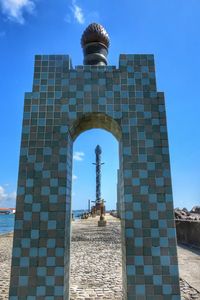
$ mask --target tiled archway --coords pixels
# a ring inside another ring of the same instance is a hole
[[[119,205],[122,222],[123,246],[123,268],[124,290],[127,299],[176,300],[180,299],[173,207],[164,96],[162,92],[157,92],[155,76],[154,59],[152,55],[120,55],[119,68],[112,66],[79,66],[72,68],[69,57],[61,55],[37,55],[35,61],[33,91],[25,94],[24,110],[18,184],[10,295],[11,300],[53,299],[57,300],[69,298],[69,282],[71,199],[72,155],[73,140],[84,130],[95,127],[106,129],[113,133],[120,142],[120,192]]]

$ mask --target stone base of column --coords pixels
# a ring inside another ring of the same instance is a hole
[[[98,227],[102,227],[106,226],[107,222],[104,218],[105,217],[100,217],[100,220],[98,222]]]

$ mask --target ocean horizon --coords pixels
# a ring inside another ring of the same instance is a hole
[[[14,230],[14,226],[15,214],[0,214],[0,235],[15,231]],[[81,214],[85,213],[83,212],[88,212],[88,210],[83,210],[83,209],[81,210],[73,210],[72,212],[74,216],[75,221],[76,220],[80,218]]]

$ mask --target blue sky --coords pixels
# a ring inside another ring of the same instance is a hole
[[[83,59],[80,44],[81,33],[90,22],[99,22],[104,25],[110,35],[111,43],[109,54],[109,64],[118,65],[119,53],[153,53],[155,57],[158,91],[165,91],[171,160],[174,200],[174,205],[189,208],[200,203],[200,106],[199,86],[200,82],[200,17],[200,0],[120,0],[116,1],[78,0],[0,0],[0,85],[1,89],[0,130],[1,145],[0,150],[0,206],[14,206],[17,178],[24,92],[31,91],[33,75],[34,54],[69,54],[72,59],[73,65],[81,65]],[[118,164],[118,146],[114,136],[102,130],[91,130],[79,136],[74,145],[74,153],[79,152],[80,160],[74,159],[73,202],[73,208],[87,208],[87,199],[95,199],[95,171],[92,163],[95,159],[94,148],[99,142],[103,151],[102,158],[105,163],[102,172],[102,195],[107,202],[107,208],[115,207],[116,197],[116,171]]]

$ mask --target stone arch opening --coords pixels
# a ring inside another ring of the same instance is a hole
[[[104,129],[108,131],[113,134],[118,141],[120,141],[122,136],[121,128],[120,127],[116,120],[115,120],[106,114],[102,113],[86,113],[75,121],[70,128],[69,131],[73,141],[83,132],[90,129],[97,128]]]
[[[76,299],[80,293],[81,296],[86,298],[89,293],[91,298],[95,297],[95,292],[98,299],[103,299],[103,297],[111,297],[108,299],[120,299],[120,295],[122,294],[122,262],[121,239],[120,233],[121,231],[121,224],[120,220],[115,219],[108,215],[106,215],[107,225],[102,232],[98,225],[99,215],[95,218],[90,217],[86,220],[72,222],[71,246],[70,265],[70,299]],[[97,128],[90,128],[89,130],[83,131],[79,134],[73,144],[74,152],[77,150],[82,150],[85,152],[80,146],[80,142],[76,148],[75,143],[82,139],[82,143],[87,140],[86,136],[89,135],[93,136],[95,140],[94,144],[88,144],[88,146],[94,153],[97,138],[95,136],[99,137],[98,132],[100,133],[106,131],[105,135],[111,134],[109,138],[115,140],[116,146],[114,153],[114,155],[119,161],[119,143],[115,136],[107,130],[100,128],[92,134],[92,130]],[[73,174],[77,175],[78,179],[72,182],[72,187],[75,183],[78,189],[83,188],[82,179],[85,184],[86,180],[79,176],[78,170],[74,171],[75,165],[82,165],[84,161],[76,163],[74,160],[73,165]],[[104,144],[101,143],[102,139],[99,139],[99,145],[101,145],[102,151],[102,162],[105,162],[102,172],[102,180],[108,171],[105,168],[108,161],[104,155],[106,151]],[[106,208],[109,208],[109,203],[110,199],[103,191],[104,186],[102,181],[102,198],[104,198],[106,202]],[[89,176],[91,178],[87,173],[91,171],[95,178],[95,169],[91,162],[91,168],[89,167],[84,171],[85,177]],[[86,194],[87,196],[87,188],[86,193],[82,192],[82,197],[83,201],[87,202]],[[90,180],[86,181],[93,186],[94,193],[92,194],[95,196],[95,180],[92,184]],[[81,199],[78,192],[72,188],[72,191],[75,191],[77,197],[76,201]],[[91,161],[95,161],[95,157],[92,156]],[[117,186],[113,186],[112,190],[117,189]],[[111,170],[114,177],[115,170]],[[72,208],[74,199],[72,195]],[[83,270],[85,271],[85,275],[83,277]],[[116,167],[116,178],[117,176],[117,166]],[[94,201],[96,197],[90,199]],[[117,192],[116,194],[116,201],[117,203]],[[78,227],[80,223],[82,227]],[[95,252],[99,249],[99,253]],[[110,284],[107,283],[110,279]]]

